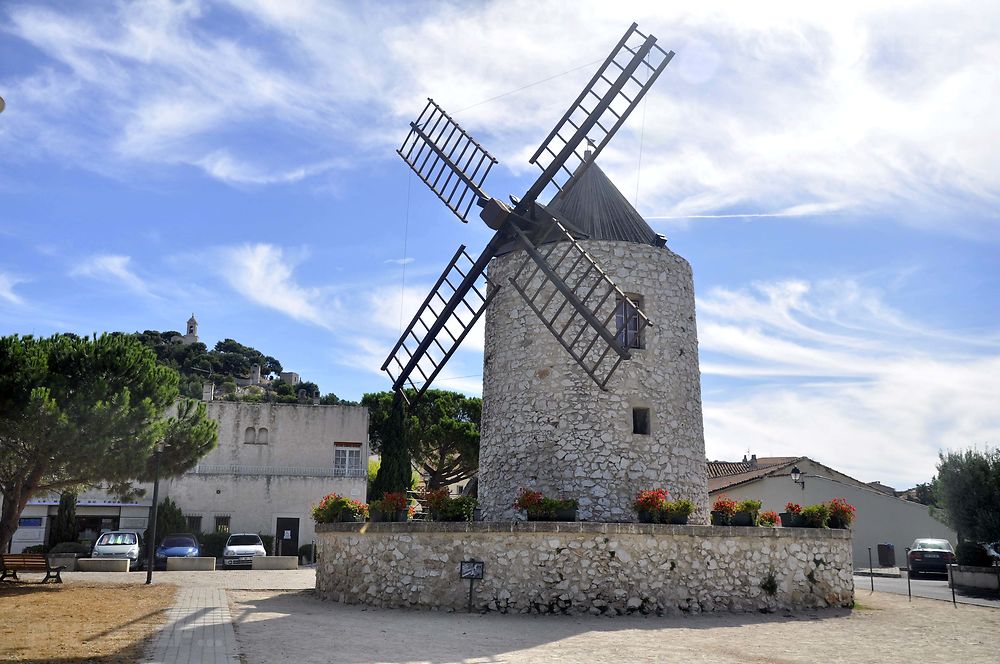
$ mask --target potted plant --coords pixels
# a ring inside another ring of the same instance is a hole
[[[639,491],[633,503],[633,508],[637,513],[639,523],[653,523],[657,521],[660,513],[667,502],[668,490],[664,489],[649,489]]]
[[[802,508],[800,504],[789,501],[786,504],[785,511],[779,515],[781,525],[784,527],[801,527],[801,512]]]
[[[758,515],[762,504],[760,500],[748,499],[742,501],[737,504],[736,512],[731,519],[732,526],[753,526],[757,525]]]
[[[711,513],[711,521],[712,525],[721,526],[726,526],[731,525],[732,519],[737,510],[737,502],[724,495],[715,500]]]
[[[474,520],[474,515],[477,504],[477,500],[469,496],[458,497],[453,499],[449,497],[438,511],[436,520],[451,522],[466,522]]]
[[[666,501],[662,513],[664,516],[663,522],[678,525],[684,525],[688,523],[688,518],[695,508],[693,501],[686,499],[679,499],[672,501]]]
[[[392,522],[405,522],[408,518],[408,500],[404,492],[386,492],[381,500],[377,501],[379,509],[382,514],[381,520]]]
[[[312,510],[314,520],[318,523],[351,522],[364,521],[368,516],[368,506],[362,502],[332,493],[324,497]]]
[[[848,529],[854,520],[857,509],[843,498],[835,498],[828,502],[829,515],[828,524],[830,528]]]
[[[557,520],[568,521],[575,521],[578,504],[575,499],[563,499],[547,498],[539,491],[534,491],[523,488],[514,504],[514,508],[525,512],[529,521],[553,521]]]
[[[425,491],[422,497],[423,501],[423,505],[427,511],[427,518],[432,521],[442,520],[440,517],[442,510],[446,508],[447,504],[451,499],[449,490],[445,486],[437,489]]]
[[[801,527],[812,528],[826,528],[829,515],[829,506],[823,502],[819,504],[811,505],[802,508],[800,515],[802,519]]]
[[[760,514],[758,524],[763,527],[776,527],[782,524],[779,514],[773,511],[765,511]]]

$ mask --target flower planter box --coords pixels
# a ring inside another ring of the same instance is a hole
[[[63,566],[66,568],[62,571],[69,572],[78,571],[77,561],[79,557],[78,554],[49,554],[48,558],[50,566],[54,567]]]
[[[949,565],[948,569],[951,582],[955,587],[976,591],[993,591],[1000,592],[1000,566],[986,567],[958,565]]]
[[[731,526],[750,527],[756,525],[756,515],[750,512],[741,511],[736,513],[732,518],[730,524]]]
[[[801,517],[798,513],[790,512],[784,512],[779,514],[782,527],[802,527],[802,521]]]
[[[718,526],[728,526],[732,525],[732,515],[725,512],[713,511],[711,513],[711,525]]]

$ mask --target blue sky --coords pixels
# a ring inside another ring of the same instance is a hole
[[[692,262],[696,282],[707,452],[709,458],[804,454],[863,479],[903,487],[931,478],[938,451],[1000,442],[1000,267],[1000,149],[1000,38],[996,3],[866,3],[814,8],[797,4],[705,5],[696,11],[654,3],[349,3],[261,2],[5,3],[0,7],[0,94],[8,104],[0,119],[0,334],[181,329],[193,311],[208,345],[229,336],[279,358],[287,368],[348,399],[389,386],[377,369],[401,328],[459,243],[479,251],[491,234],[478,220],[462,225],[414,178],[393,151],[430,95],[500,159],[486,186],[497,197],[521,193],[536,175],[527,159],[632,20],[678,54],[648,97],[602,155],[600,165],[674,250]],[[481,332],[454,358],[438,385],[478,393],[481,378]]]

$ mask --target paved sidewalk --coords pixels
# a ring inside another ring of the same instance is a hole
[[[179,589],[175,605],[167,612],[167,621],[152,642],[145,660],[148,664],[239,664],[234,630],[225,589],[218,588],[199,588],[188,587]]]

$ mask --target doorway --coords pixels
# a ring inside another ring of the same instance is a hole
[[[275,554],[281,556],[298,556],[299,524],[299,518],[281,517],[276,518],[275,543]]]

